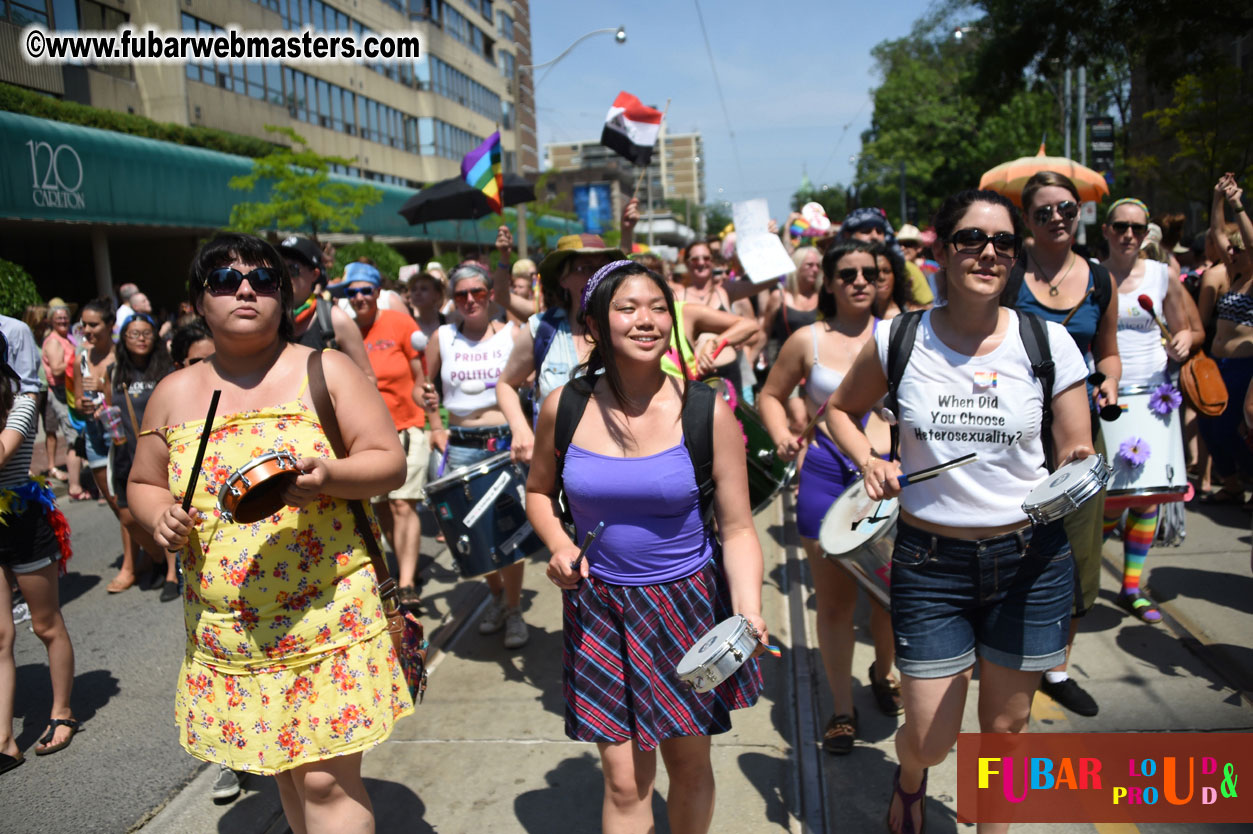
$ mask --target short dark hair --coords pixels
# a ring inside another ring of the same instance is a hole
[[[275,248],[263,239],[250,235],[231,233],[220,233],[201,247],[194,257],[189,270],[188,285],[188,299],[196,310],[205,290],[205,283],[210,272],[227,265],[236,258],[254,267],[265,266],[276,270],[280,275],[280,317],[278,335],[285,341],[290,342],[295,340],[294,324],[290,312],[294,302],[294,289],[284,260]]]
[[[1020,213],[1010,200],[997,192],[985,189],[967,189],[946,198],[935,215],[932,222],[937,237],[936,243],[941,246],[946,245],[956,229],[957,224],[970,206],[977,202],[990,203],[1005,208],[1009,214],[1015,234],[1022,234],[1022,219]]]
[[[82,313],[89,311],[97,313],[101,318],[104,324],[111,326],[115,322],[116,318],[112,303],[109,299],[103,298],[96,298],[85,303],[80,311],[80,319]]]
[[[176,365],[181,366],[185,364],[190,350],[193,345],[203,340],[211,340],[212,336],[207,327],[201,321],[195,321],[176,328],[171,340],[170,347],[171,357]]]
[[[828,247],[822,258],[822,268],[825,278],[819,287],[818,308],[824,319],[833,320],[837,313],[837,304],[835,296],[827,290],[827,282],[834,278],[838,263],[843,257],[856,252],[861,252],[874,255],[875,249],[872,243],[853,238],[839,240]]]

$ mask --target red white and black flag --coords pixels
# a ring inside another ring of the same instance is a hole
[[[638,166],[648,166],[658,136],[663,114],[657,110],[643,105],[638,98],[626,92],[620,92],[609,110],[601,137],[601,144],[613,150]]]

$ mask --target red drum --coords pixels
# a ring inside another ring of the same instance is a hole
[[[217,508],[223,520],[229,523],[252,524],[272,515],[285,506],[282,496],[283,491],[299,474],[296,468],[298,459],[288,451],[272,451],[253,459],[230,475],[218,495]]]

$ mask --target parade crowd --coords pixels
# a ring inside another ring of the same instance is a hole
[[[476,629],[518,652],[528,646],[524,583],[551,582],[562,589],[565,734],[596,745],[604,775],[603,830],[650,831],[658,750],[668,773],[670,830],[707,832],[716,803],[710,738],[731,729],[731,713],[758,701],[771,633],[762,615],[763,556],[752,515],[791,489],[816,605],[816,635],[834,710],[816,742],[831,756],[852,754],[860,727],[853,693],[854,606],[866,593],[874,660],[865,676],[878,710],[901,719],[887,828],[923,832],[928,769],[944,762],[955,742],[977,662],[980,732],[1025,732],[1037,689],[1078,715],[1095,716],[1101,705],[1066,672],[1080,622],[1098,598],[1102,545],[1117,536],[1124,555],[1119,605],[1149,625],[1163,617],[1143,587],[1150,548],[1181,536],[1183,500],[1244,505],[1253,465],[1253,228],[1232,175],[1214,185],[1209,228],[1185,230],[1183,215],[1160,215],[1131,195],[1104,205],[1096,243],[1079,244],[1080,190],[1062,174],[1042,170],[1013,199],[981,189],[948,196],[926,229],[893,226],[880,208],[858,208],[822,234],[797,233],[794,214],[776,229],[796,268],[778,280],[750,280],[735,250],[736,229],[689,244],[676,264],[633,244],[638,202],[624,206],[618,247],[590,234],[564,236],[538,262],[516,257],[509,227],[500,227],[493,251],[392,276],[364,258],[335,271],[332,248],[299,236],[276,242],[224,232],[201,246],[187,270],[188,298],[167,316],[134,283],[118,286],[115,299],[52,300],[18,320],[0,316],[0,565],[0,607],[29,622],[47,649],[52,698],[36,756],[63,751],[81,728],[73,713],[74,650],[57,602],[72,538],[50,483],[65,482],[68,501],[100,501],[117,517],[122,560],[106,591],[132,597],[143,587],[183,606],[188,648],[175,685],[175,716],[182,747],[218,768],[212,796],[229,800],[247,774],[273,774],[293,833],[374,830],[360,756],[387,738],[422,690],[420,540],[435,534],[464,579],[483,578],[491,595]],[[745,656],[711,688],[690,684],[683,657],[730,618]],[[26,763],[13,734],[15,624],[0,616],[0,773]],[[872,538],[832,538],[830,519],[844,512]],[[1065,467],[1084,491],[1053,496],[1053,471]],[[30,471],[40,419],[49,469]],[[381,539],[395,569],[370,556]],[[850,564],[879,552],[879,571]]]

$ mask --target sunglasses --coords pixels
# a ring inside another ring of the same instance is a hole
[[[291,275],[295,276],[299,275],[304,267],[304,264],[294,260],[288,260],[286,264]]]
[[[485,288],[476,288],[474,289],[460,290],[453,292],[453,296],[456,301],[465,302],[471,298],[478,303],[483,303],[488,298],[488,290]]]
[[[193,358],[187,358],[185,365],[190,366],[203,361],[205,361],[210,357],[197,357]]]
[[[728,269],[714,269],[711,273],[715,276],[723,276],[728,274]]]
[[[859,275],[869,284],[876,284],[882,282],[884,278],[877,267],[864,266],[860,268],[852,267],[839,269],[836,274],[841,281],[846,284],[853,284]]]
[[[1038,207],[1033,211],[1032,215],[1037,225],[1048,223],[1052,218],[1054,209],[1063,220],[1068,222],[1078,216],[1079,206],[1075,201],[1066,200],[1053,205],[1043,205]]]
[[[954,247],[957,252],[970,255],[981,255],[990,239],[997,255],[1005,257],[1016,257],[1020,251],[1022,240],[1020,236],[1012,233],[1002,232],[989,235],[982,230],[975,228],[957,230],[948,240]]]
[[[374,295],[374,289],[371,285],[365,287],[351,288],[345,289],[345,297],[350,299],[358,296],[371,297]]]
[[[221,268],[210,271],[204,281],[203,287],[211,296],[228,296],[237,293],[244,280],[248,280],[250,286],[255,293],[265,295],[276,294],[280,291],[281,281],[279,271],[269,267],[259,267],[246,274],[232,268]]]
[[[1116,221],[1109,224],[1114,233],[1120,236],[1124,234],[1130,229],[1135,236],[1139,237],[1147,234],[1148,226],[1144,223],[1134,223],[1127,221]]]
[[[713,261],[711,257],[689,257],[688,260],[689,263],[704,263]]]

